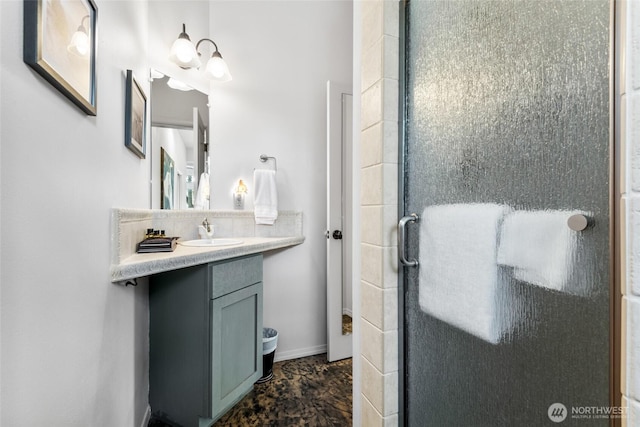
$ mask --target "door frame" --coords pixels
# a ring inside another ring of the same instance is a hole
[[[398,208],[397,221],[405,216],[404,196],[405,186],[404,178],[406,171],[405,165],[406,153],[406,137],[405,126],[407,113],[405,100],[406,94],[406,51],[407,23],[406,10],[409,0],[400,0],[399,13],[399,41],[398,116]],[[406,426],[406,386],[405,378],[406,374],[405,363],[405,309],[404,305],[405,297],[405,280],[404,267],[398,262],[397,278],[398,282],[397,302],[398,320],[398,426]]]
[[[623,367],[622,348],[622,322],[626,320],[622,318],[622,289],[621,278],[623,274],[621,256],[621,243],[625,241],[621,233],[621,223],[619,197],[622,177],[621,156],[621,131],[619,133],[620,111],[616,94],[618,93],[620,58],[619,52],[620,44],[618,26],[618,0],[610,0],[610,33],[609,54],[611,59],[609,63],[610,84],[609,95],[610,108],[609,121],[609,130],[610,138],[609,142],[610,158],[609,170],[610,192],[610,216],[609,220],[610,240],[610,371],[610,407],[622,407],[622,391],[621,387]],[[622,419],[615,419],[610,422],[612,427],[618,427],[622,425]]]
[[[617,29],[618,4],[617,0],[609,0],[610,9],[609,54],[609,126],[609,243],[610,261],[609,265],[610,313],[609,371],[610,371],[609,407],[622,407],[621,377],[622,369],[622,321],[622,301],[621,276],[626,273],[622,270],[621,254],[622,250],[620,245],[624,240],[621,228],[619,199],[621,178],[620,115],[616,94],[618,90],[619,70],[621,66],[619,53],[620,41]],[[406,152],[406,133],[405,129],[406,119],[406,58],[407,20],[406,9],[411,0],[399,0],[399,28],[398,131],[398,220],[408,214],[405,210],[404,195],[405,187],[404,183]],[[405,278],[404,269],[399,262],[398,274],[398,387],[398,425],[402,426],[406,425],[405,342]],[[622,426],[622,419],[610,419],[611,427]]]

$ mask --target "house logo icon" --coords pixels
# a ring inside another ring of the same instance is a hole
[[[559,423],[564,421],[567,417],[568,414],[567,409],[562,403],[554,403],[549,406],[547,413],[550,420],[555,423]]]

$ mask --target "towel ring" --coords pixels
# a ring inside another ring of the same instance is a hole
[[[266,154],[261,154],[259,158],[260,161],[264,163],[271,159],[274,161],[274,170],[277,171],[277,162],[275,157],[264,155]]]

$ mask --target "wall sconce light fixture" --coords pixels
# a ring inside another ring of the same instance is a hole
[[[198,50],[202,42],[208,41],[213,44],[215,50],[207,62],[205,69],[205,73],[213,80],[223,82],[230,81],[232,78],[227,65],[219,51],[217,45],[213,40],[206,38],[199,40],[195,47],[186,31],[186,27],[183,23],[182,31],[172,45],[169,59],[177,65],[184,69],[200,68],[201,64],[201,54]]]
[[[76,31],[73,35],[67,48],[68,51],[75,54],[79,56],[85,56],[89,53],[90,47],[90,40],[85,25],[85,21],[91,17],[87,15],[82,18],[81,22]]]
[[[234,191],[233,195],[234,205],[234,209],[240,210],[244,210],[244,205],[245,195],[247,194],[248,190],[247,186],[244,183],[242,179],[240,179],[237,186]]]

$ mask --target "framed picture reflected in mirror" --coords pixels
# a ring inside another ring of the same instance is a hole
[[[174,190],[175,162],[165,150],[163,147],[160,151],[161,173],[161,209],[174,209]]]

